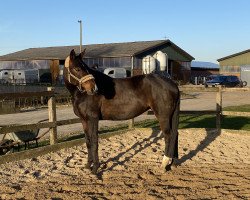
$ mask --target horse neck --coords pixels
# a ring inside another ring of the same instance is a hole
[[[65,81],[65,86],[72,96],[73,96],[76,90],[78,90],[78,88],[74,85],[70,83],[67,81]]]
[[[110,99],[114,97],[115,93],[115,86],[114,79],[110,77],[99,71],[89,68],[89,72],[94,76],[96,84],[98,88],[98,93],[101,95],[105,96],[105,98]]]

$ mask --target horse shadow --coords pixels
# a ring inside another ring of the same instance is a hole
[[[133,144],[131,147],[121,152],[117,155],[113,157],[109,158],[105,161],[101,163],[101,165],[99,173],[97,174],[97,178],[102,180],[102,178],[103,174],[107,171],[112,170],[119,165],[123,165],[130,161],[134,156],[141,152],[145,149],[151,146],[159,141],[163,139],[163,135],[159,129],[158,128],[154,128],[153,127],[151,136]],[[175,160],[174,165],[178,167],[179,166],[180,166],[188,160],[189,160],[195,157],[198,153],[202,151],[217,138],[221,133],[221,132],[216,129],[207,128],[206,130],[205,128],[206,134],[206,135],[200,142],[195,149],[191,150],[186,154],[179,158],[179,159]],[[112,161],[112,165],[108,167],[106,166]],[[118,161],[123,157],[125,157],[122,161]],[[179,147],[179,152],[181,148],[186,148],[184,147]],[[163,148],[162,151],[164,150]]]
[[[146,138],[141,141],[138,141],[131,146],[131,147],[121,152],[117,155],[113,157],[109,158],[105,161],[101,163],[101,169],[97,176],[99,179],[103,179],[102,178],[103,173],[107,171],[112,170],[117,166],[119,165],[123,165],[130,161],[134,156],[141,152],[145,149],[149,147],[153,144],[157,143],[159,140],[163,139],[163,134],[162,136],[161,130],[153,128],[152,129],[152,135],[151,133],[150,137]],[[113,164],[109,167],[107,167],[107,164],[111,162],[113,162]],[[122,161],[118,161],[123,157],[125,157]]]
[[[201,152],[209,146],[212,142],[216,140],[216,139],[221,133],[221,131],[217,129],[213,129],[207,128],[204,130],[206,131],[206,135],[205,138],[202,139],[195,149],[191,150],[186,154],[182,156],[182,157],[177,160],[175,160],[175,165],[178,166],[182,165],[184,163],[188,160],[190,160],[196,156],[199,152]],[[180,151],[180,146],[179,149]],[[186,147],[181,147],[184,148]]]

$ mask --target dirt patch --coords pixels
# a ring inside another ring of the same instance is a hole
[[[249,172],[250,166],[249,150],[250,146],[249,140],[250,134],[239,134],[225,133],[219,134],[215,131],[207,131],[203,129],[192,129],[180,130],[179,145],[180,158],[177,162],[178,166],[166,173],[161,172],[160,166],[164,148],[163,143],[163,139],[159,131],[154,131],[147,129],[138,129],[121,135],[114,136],[107,139],[100,139],[99,148],[99,153],[101,164],[98,176],[92,175],[88,170],[84,168],[87,158],[86,145],[63,150],[40,157],[22,161],[0,165],[0,199],[119,199],[201,199],[199,198],[211,199],[215,198],[222,199],[250,199],[250,176]]]

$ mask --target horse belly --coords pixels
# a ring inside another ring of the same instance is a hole
[[[106,105],[108,104],[104,105],[103,106],[101,110],[103,120],[125,120],[133,118],[138,116],[149,109],[148,107],[140,105],[133,105],[129,104],[123,105],[115,105],[117,104],[110,105]]]

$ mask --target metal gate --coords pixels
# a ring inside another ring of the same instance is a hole
[[[241,74],[240,72],[241,76],[241,80],[243,81],[245,81],[249,84],[247,85],[250,85],[250,65],[244,65],[246,66],[241,66]]]

